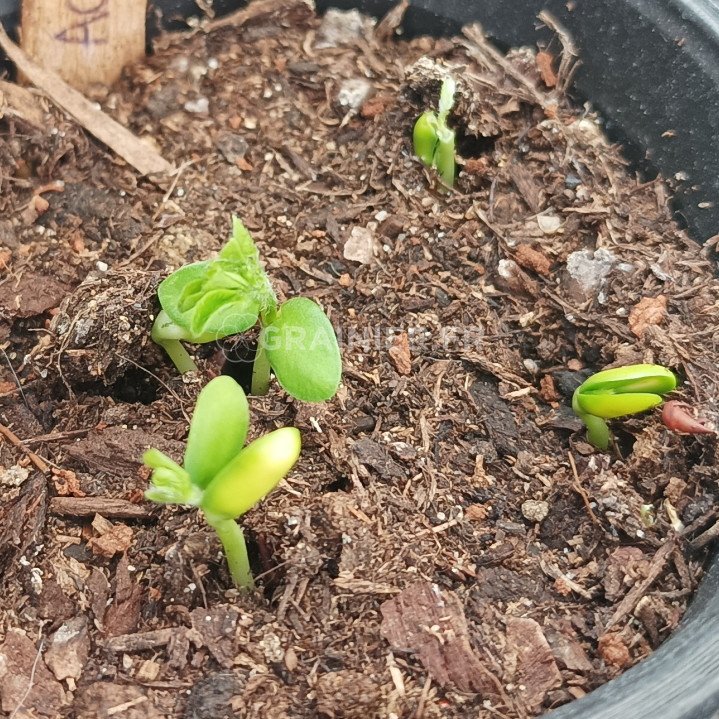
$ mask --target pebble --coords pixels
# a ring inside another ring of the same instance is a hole
[[[535,522],[540,522],[545,519],[549,511],[549,506],[546,501],[538,500],[526,500],[521,506],[521,510],[524,517],[529,520]]]

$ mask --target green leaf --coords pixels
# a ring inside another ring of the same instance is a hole
[[[642,393],[619,394],[607,393],[594,393],[586,394],[580,393],[577,400],[578,404],[583,412],[598,417],[609,419],[643,412],[662,403],[662,397],[656,394]]]
[[[301,439],[299,431],[292,427],[285,427],[272,432],[257,439],[240,452],[210,483],[205,490],[199,506],[207,513],[213,517],[236,518],[244,514],[274,489],[296,463],[301,450]]]
[[[664,394],[676,388],[677,381],[675,375],[665,367],[653,364],[637,364],[600,371],[588,378],[579,388],[580,394],[596,391],[611,391],[615,393],[648,392],[659,394]]]
[[[245,394],[241,387],[229,376],[220,376],[210,381],[199,394],[191,422],[183,464],[193,483],[203,489],[243,448],[247,434],[249,423],[249,408]]]
[[[264,276],[254,283],[241,273],[234,273],[209,261],[184,266],[165,279],[158,287],[158,296],[163,309],[174,323],[187,331],[186,340],[199,343],[211,341],[242,332],[253,326],[257,321],[267,282]]]
[[[143,462],[148,466],[153,469],[150,486],[145,493],[146,499],[159,503],[172,503],[196,505],[199,501],[202,492],[193,484],[188,473],[169,457],[153,447],[143,455]]]
[[[259,252],[249,232],[239,218],[233,215],[232,218],[232,234],[230,238],[219,254],[220,258],[243,264],[253,261],[259,263]]]
[[[264,347],[271,366],[281,386],[292,396],[305,402],[321,402],[329,399],[336,393],[341,379],[342,365],[340,352],[332,325],[320,306],[309,298],[292,298],[282,305],[272,323],[263,328]]]
[[[413,144],[414,152],[428,168],[433,166],[435,151],[438,143],[437,132],[437,118],[435,113],[431,111],[426,111],[419,117],[414,126],[413,131]]]

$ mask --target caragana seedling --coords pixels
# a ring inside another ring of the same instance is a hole
[[[444,185],[451,188],[454,184],[456,167],[455,158],[455,133],[447,124],[447,119],[454,103],[454,97],[456,90],[456,83],[450,76],[442,82],[437,112],[430,110],[424,112],[415,123],[413,131],[413,140],[414,152],[426,166],[437,169],[440,178]]]
[[[186,265],[173,273],[159,285],[158,295],[162,309],[152,327],[152,339],[164,348],[181,373],[196,370],[196,365],[180,342],[206,343],[246,331],[260,322],[260,334],[253,369],[251,394],[262,395],[268,392],[271,368],[283,389],[295,398],[309,402],[319,402],[332,398],[340,383],[342,366],[339,348],[331,323],[319,305],[308,298],[298,297],[279,304],[251,236],[240,220],[233,216],[231,238],[215,259]]]
[[[590,443],[599,449],[607,450],[610,439],[610,433],[606,420],[642,412],[661,404],[663,400],[663,395],[675,389],[677,384],[675,375],[664,367],[652,364],[637,364],[601,371],[591,376],[575,390],[572,401],[572,409],[587,427],[587,437]]]
[[[143,462],[153,470],[150,486],[145,493],[146,499],[159,503],[183,504],[198,507],[218,535],[227,558],[230,574],[237,587],[252,588],[254,584],[242,529],[236,520],[248,511],[275,488],[297,462],[301,448],[300,432],[294,427],[281,428],[259,438],[244,447],[249,424],[249,410],[245,392],[231,377],[221,376],[210,381],[199,394],[191,422],[182,467],[154,447],[143,454]]]

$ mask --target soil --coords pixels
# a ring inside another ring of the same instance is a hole
[[[677,395],[710,421],[717,421],[717,290],[713,260],[673,222],[665,181],[638,179],[603,135],[600,119],[564,96],[571,65],[557,40],[547,48],[497,53],[474,28],[455,39],[400,39],[394,31],[399,13],[374,28],[366,18],[318,19],[300,2],[283,2],[281,11],[161,39],[147,63],[129,69],[120,83],[95,100],[180,168],[170,183],[141,177],[40,96],[29,96],[36,112],[6,112],[0,123],[0,190],[0,517],[0,709],[12,717],[467,717],[531,717],[580,697],[651,653],[676,627],[700,579],[716,517],[716,437],[670,434],[656,412],[612,423],[617,442],[608,454],[593,451],[570,407],[571,392],[592,371],[621,364],[656,361],[672,368],[683,380]],[[278,295],[314,297],[326,309],[342,341],[345,380],[335,400],[319,406],[294,402],[277,387],[251,403],[255,436],[287,424],[301,428],[305,451],[282,487],[243,518],[260,589],[252,594],[232,589],[216,538],[193,509],[150,507],[141,497],[149,476],[139,457],[151,445],[180,460],[194,398],[207,379],[224,371],[247,383],[252,340],[195,348],[201,371],[181,379],[149,337],[157,283],[172,269],[215,253],[227,237],[231,212],[240,215],[256,238]],[[462,166],[455,191],[445,191],[411,153],[411,123],[436,101],[443,68],[450,68],[460,84],[453,116]]]

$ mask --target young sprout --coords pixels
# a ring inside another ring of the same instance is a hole
[[[182,467],[154,447],[143,454],[143,462],[153,470],[150,485],[145,494],[147,499],[159,503],[172,503],[195,506],[202,510],[207,521],[215,530],[223,546],[232,579],[238,587],[250,588],[254,585],[242,529],[236,521],[276,487],[296,463],[301,449],[300,433],[296,428],[287,427],[276,430],[244,446],[249,424],[249,410],[247,400],[241,387],[229,376],[220,376],[210,381],[199,394],[191,422]]]
[[[442,83],[437,113],[430,110],[424,112],[415,123],[413,131],[413,140],[414,152],[426,166],[436,168],[444,185],[451,188],[454,184],[456,167],[455,160],[455,133],[447,124],[447,118],[453,106],[456,87],[456,83],[451,77],[447,77]]]
[[[717,434],[716,430],[708,425],[708,420],[695,416],[695,411],[691,405],[680,401],[672,400],[665,403],[662,412],[662,421],[665,426],[673,432],[687,434]]]
[[[609,444],[610,433],[605,420],[642,412],[661,404],[663,395],[675,389],[677,382],[673,373],[662,366],[650,364],[638,364],[601,371],[588,378],[573,394],[572,407],[574,411],[587,427],[587,435],[589,442],[599,449],[606,450]]]
[[[164,348],[181,373],[195,370],[196,366],[181,342],[206,343],[246,331],[260,322],[260,334],[253,368],[252,393],[258,395],[267,394],[272,369],[282,388],[298,399],[310,402],[320,402],[331,398],[337,390],[341,377],[341,356],[332,325],[318,304],[307,298],[294,298],[279,305],[267,275],[259,259],[259,253],[248,231],[237,217],[233,217],[233,231],[231,237],[216,259],[186,265],[173,273],[159,285],[158,295],[162,309],[152,327],[152,339]]]

